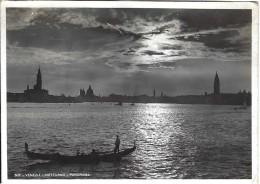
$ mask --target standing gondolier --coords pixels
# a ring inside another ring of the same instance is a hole
[[[118,152],[119,154],[119,150],[120,140],[118,134],[115,142],[115,146],[114,153]]]

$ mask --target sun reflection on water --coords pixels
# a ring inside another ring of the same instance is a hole
[[[184,133],[180,125],[180,122],[177,122],[178,118],[175,116],[178,116],[178,109],[170,108],[169,109],[170,105],[164,104],[150,104],[145,106],[141,106],[142,110],[142,117],[135,118],[140,121],[135,122],[135,127],[138,139],[138,143],[140,147],[139,151],[142,153],[139,155],[145,155],[145,158],[138,158],[143,161],[142,165],[146,167],[149,170],[154,170],[155,174],[160,170],[160,175],[163,174],[166,178],[169,173],[170,178],[174,172],[177,177],[177,170],[173,170],[173,164],[176,164],[172,158],[176,154],[172,148],[178,149],[178,137],[182,137]],[[153,175],[153,172],[150,172],[149,175]]]

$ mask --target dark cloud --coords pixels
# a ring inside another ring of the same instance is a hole
[[[200,33],[188,36],[178,36],[173,39],[175,39],[185,41],[201,42],[205,44],[207,47],[211,47],[217,49],[222,49],[228,51],[237,52],[246,51],[250,51],[251,45],[251,41],[249,40],[243,40],[245,41],[239,40],[237,41],[233,41],[233,39],[240,36],[239,32],[236,30],[232,30],[230,31],[222,31],[218,33],[202,34],[200,34]],[[251,38],[249,35],[249,39]]]
[[[124,49],[120,50],[116,51],[120,53],[127,51]]]
[[[120,62],[113,60],[106,63],[114,67],[123,70],[121,71],[125,70],[128,70],[130,67],[131,69],[132,63],[126,62]]]
[[[91,49],[95,49],[100,46],[108,43],[115,42],[117,40],[121,41],[123,39],[132,39],[132,35],[130,34],[119,35],[115,30],[110,29],[106,29],[102,26],[91,28],[84,28],[80,26],[68,24],[60,24],[58,28],[51,27],[46,24],[41,24],[35,23],[35,24],[25,28],[21,30],[11,30],[7,32],[8,41],[12,44],[15,43],[21,47],[35,47],[58,51],[73,51]]]
[[[165,17],[165,20],[172,20],[173,18],[177,18],[185,23],[182,26],[182,31],[187,32],[191,32],[198,31],[206,29],[212,29],[222,27],[227,27],[233,25],[238,25],[242,26],[252,22],[251,21],[251,10],[244,10],[216,9],[215,10],[209,9],[202,9],[192,10],[188,9],[190,10],[180,10]]]
[[[130,48],[126,50],[121,50],[117,52],[124,52],[123,55],[127,55],[125,56],[130,55],[134,55],[137,51],[132,48]]]
[[[140,39],[148,39],[155,35],[167,34],[171,35],[172,29],[176,28],[175,33],[193,32],[208,29],[215,29],[221,27],[229,28],[231,26],[240,27],[251,23],[251,10],[171,10],[155,9],[151,10],[143,9],[70,9],[54,9],[52,12],[51,9],[24,9],[10,8],[7,12],[7,20],[8,24],[15,25],[16,21],[19,29],[7,30],[7,37],[10,44],[15,44],[21,47],[36,47],[49,49],[57,51],[70,51],[90,49],[95,49],[101,45],[103,46],[109,43],[120,41],[124,39],[134,42]],[[195,33],[187,38],[184,36],[176,36],[173,38],[184,41],[195,41],[205,43],[205,46],[216,48],[226,48],[230,47],[234,52],[236,46],[238,52],[244,48],[250,48],[251,43],[234,43],[229,39],[240,35],[236,29],[231,31],[225,31],[215,34],[207,34]],[[179,46],[162,46],[161,50],[169,49],[180,50]],[[172,23],[171,20],[180,20],[181,31],[177,29],[176,23]],[[23,28],[20,24],[24,21],[18,18],[24,16],[28,19]],[[162,51],[152,51],[153,53],[147,53],[148,55],[157,54],[154,52],[162,53]],[[35,16],[31,16],[30,12],[37,12]],[[116,27],[106,26],[108,23]],[[128,51],[124,55],[132,54]],[[145,30],[144,27],[150,28]],[[135,32],[139,30],[139,33]]]
[[[212,29],[220,27],[227,27],[233,25],[238,25],[242,26],[247,24],[252,21],[251,10],[225,9],[191,9],[187,10],[183,9],[141,9],[143,8],[137,9],[126,8],[114,9],[105,8],[99,9],[100,8],[76,9],[66,9],[58,8],[54,9],[44,9],[48,14],[43,14],[45,19],[49,18],[49,21],[54,20],[65,14],[69,12],[71,17],[73,15],[70,19],[81,18],[73,13],[81,14],[83,16],[94,16],[96,22],[103,24],[109,23],[115,25],[121,25],[127,23],[133,23],[132,20],[139,17],[147,21],[145,23],[152,22],[156,23],[161,22],[169,22],[175,19],[177,19],[184,23],[182,25],[183,31],[192,31],[206,29]],[[9,8],[7,13],[12,14],[24,14],[29,11],[36,9]],[[172,24],[160,26],[153,31],[161,32],[170,27],[175,26]],[[11,17],[15,22],[15,17],[7,16],[7,21],[11,21]]]
[[[136,66],[140,68],[141,69],[149,69],[164,68],[171,68],[176,66],[176,63],[174,62],[155,62],[157,63],[147,64],[137,64]]]
[[[181,56],[189,56],[189,53],[186,51],[178,51],[176,52],[177,51],[173,52],[171,53],[173,54],[167,55],[164,57],[168,57],[172,58],[178,56],[176,57]]]
[[[122,24],[122,22],[119,18],[115,17],[107,16],[100,16],[96,18],[96,22],[97,21],[104,24],[111,23],[109,24],[115,25]],[[105,9],[104,12],[100,15],[105,15],[110,14],[112,13],[108,13]]]
[[[158,52],[149,50],[145,50],[147,51],[141,52],[145,55],[150,55],[148,56],[157,55],[166,55],[162,52]]]
[[[164,50],[180,50],[184,49],[182,45],[173,45],[167,44],[163,46],[160,47]]]

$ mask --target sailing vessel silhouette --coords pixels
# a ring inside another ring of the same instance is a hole
[[[235,110],[240,109],[247,109],[247,107],[248,107],[245,99],[244,97],[243,104],[243,105],[237,108],[234,108]]]

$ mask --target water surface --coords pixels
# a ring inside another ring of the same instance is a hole
[[[193,179],[198,178],[220,178],[224,179],[231,178],[251,178],[251,109],[241,110],[234,110],[235,106],[205,105],[154,104],[141,104],[117,106],[111,103],[53,104],[15,103],[8,103],[8,172],[9,178],[17,178],[14,174],[40,173],[39,177],[35,175],[28,178],[143,178],[147,179],[166,178],[176,179],[181,178]],[[60,165],[38,160],[29,160],[24,153],[24,142],[29,143],[29,149],[38,152],[59,153],[70,155],[75,155],[77,149],[89,153],[93,148],[103,152],[113,150],[117,133],[121,138],[121,149],[132,147],[135,139],[137,150],[131,155],[126,157],[119,163],[82,164]],[[87,176],[69,176],[68,173],[87,173]],[[66,174],[66,176],[61,175],[57,177],[57,174]],[[48,176],[43,174],[56,174]]]

